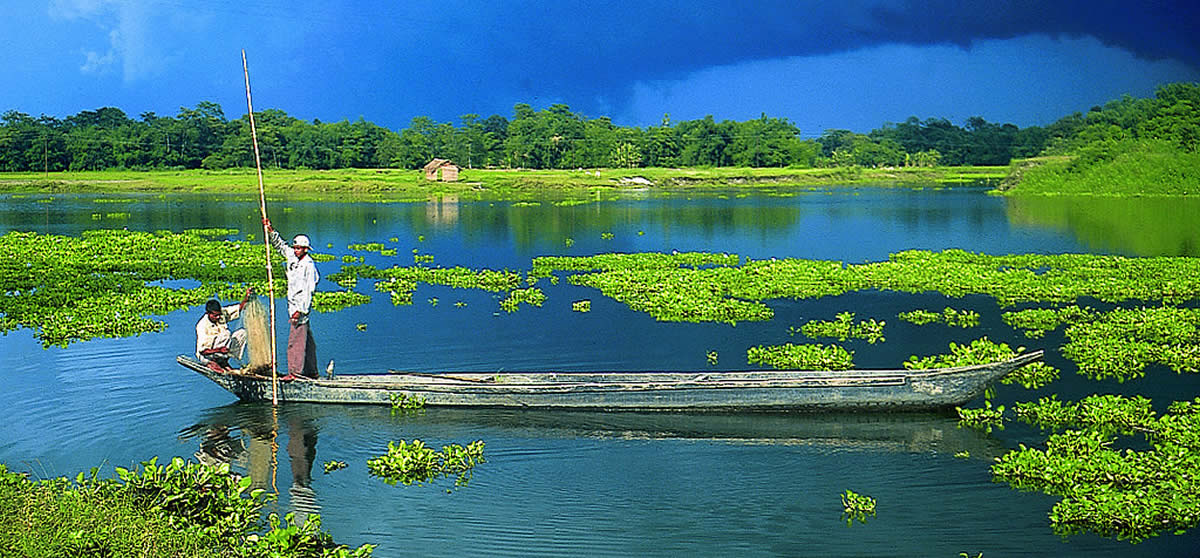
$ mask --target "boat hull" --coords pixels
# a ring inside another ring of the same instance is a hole
[[[968,367],[922,370],[776,371],[669,373],[665,372],[561,373],[394,373],[375,375],[350,375],[327,379],[278,382],[278,400],[323,403],[364,404],[390,404],[400,396],[422,398],[427,406],[534,408],[555,408],[589,410],[671,411],[788,410],[930,410],[961,405],[982,393],[992,382],[1021,367],[1042,358],[1042,350],[1000,362]],[[187,356],[176,358],[183,366],[203,375],[245,401],[272,401],[272,383],[269,377],[216,373]]]

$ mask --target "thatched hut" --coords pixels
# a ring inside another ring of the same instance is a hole
[[[460,168],[450,160],[435,158],[423,167],[425,172],[426,179],[435,181],[439,180],[449,182],[458,180],[458,175]]]

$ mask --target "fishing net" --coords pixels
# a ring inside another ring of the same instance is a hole
[[[271,338],[269,328],[269,317],[267,309],[259,297],[255,296],[248,301],[242,311],[243,326],[247,333],[247,359],[244,363],[245,372],[260,374],[269,374],[271,363]]]

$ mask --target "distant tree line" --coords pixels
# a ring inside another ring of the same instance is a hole
[[[617,126],[607,117],[588,119],[560,103],[538,111],[527,104],[516,104],[512,116],[465,114],[456,125],[416,116],[408,127],[397,132],[363,120],[330,123],[300,120],[274,108],[254,113],[262,162],[266,167],[292,169],[379,168],[418,168],[436,157],[450,159],[467,168],[488,167],[547,169],[611,167],[858,167],[1001,165],[1066,145],[1084,129],[1097,133],[1092,116],[1076,113],[1046,127],[991,123],[973,116],[962,127],[940,118],[912,118],[862,134],[844,130],[827,130],[817,138],[803,139],[799,129],[787,119],[763,116],[743,122],[706,118],[673,123],[666,115],[659,125],[642,128]],[[133,120],[118,108],[106,107],[60,119],[44,115],[37,117],[11,110],[0,116],[0,171],[41,171],[127,169],[220,169],[254,166],[248,116],[229,121],[219,104],[205,101],[167,117],[148,112]],[[1121,130],[1133,130],[1144,100],[1125,99],[1100,111]]]

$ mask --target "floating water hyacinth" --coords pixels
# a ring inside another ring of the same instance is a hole
[[[1067,328],[1066,335],[1069,340],[1063,347],[1063,355],[1078,364],[1080,374],[1096,379],[1114,378],[1120,381],[1143,376],[1148,365],[1156,363],[1162,364],[1177,372],[1200,373],[1200,309],[1163,306],[1125,309],[1118,308],[1109,312],[1097,314],[1093,321],[1076,323]]]
[[[826,346],[819,344],[796,345],[789,343],[783,345],[773,346],[757,346],[749,348],[747,352],[748,364],[765,364],[778,369],[817,370],[847,370],[853,368],[852,353],[837,345]]]
[[[1023,446],[1000,457],[992,467],[994,478],[1022,490],[1034,490],[1061,497],[1049,514],[1054,531],[1063,536],[1087,531],[1137,542],[1164,532],[1181,533],[1200,524],[1200,462],[1195,457],[1196,433],[1200,431],[1200,399],[1172,402],[1165,415],[1157,416],[1146,398],[1105,395],[1089,397],[1077,403],[1060,402],[1052,396],[1033,403],[1017,403],[1017,419],[1061,432],[1050,436],[1042,449]],[[1119,435],[1145,438],[1138,445],[1147,449],[1130,449],[1128,443],[1116,444]]]
[[[823,321],[815,320],[806,323],[798,330],[811,338],[829,337],[844,341],[853,338],[863,339],[872,344],[884,341],[883,330],[886,322],[878,322],[873,319],[858,322],[854,321],[855,314],[851,312],[843,312],[836,315],[835,321]],[[789,330],[793,335],[796,331]]]
[[[841,496],[843,508],[843,517],[846,521],[848,526],[853,524],[856,520],[861,523],[866,523],[867,516],[874,517],[876,514],[876,499],[856,493],[850,490],[846,490]]]
[[[396,442],[389,442],[387,451],[384,455],[369,459],[367,465],[370,474],[379,477],[388,484],[421,485],[443,477],[456,476],[455,486],[464,486],[468,484],[473,468],[486,461],[483,454],[484,442],[480,440],[464,446],[453,444],[442,447],[440,452],[426,446],[421,440],[417,439],[410,443],[403,440]]]
[[[901,313],[897,316],[902,320],[908,321],[917,325],[924,325],[932,323],[941,323],[949,326],[966,328],[978,326],[980,315],[972,310],[962,311],[946,306],[941,313],[920,309]]]
[[[964,345],[953,342],[949,343],[950,353],[919,358],[914,355],[909,360],[904,362],[904,368],[913,370],[968,366],[998,362],[1011,359],[1025,349],[1021,347],[1015,351],[1005,343],[995,343],[984,337]]]

